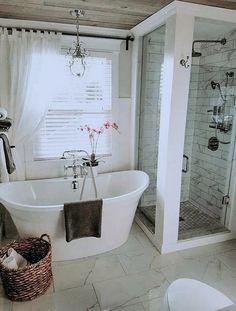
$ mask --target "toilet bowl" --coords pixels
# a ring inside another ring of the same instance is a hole
[[[215,311],[233,305],[233,302],[227,297],[223,294],[217,290],[199,281],[191,279],[178,279],[171,284],[168,288],[164,297],[163,307],[163,311]]]

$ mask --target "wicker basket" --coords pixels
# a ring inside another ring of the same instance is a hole
[[[27,238],[11,242],[0,249],[0,257],[4,256],[8,249],[12,247],[27,260],[32,264],[17,270],[11,270],[5,267],[0,262],[0,274],[5,292],[8,298],[13,301],[26,301],[31,300],[45,293],[52,281],[51,252],[51,245],[50,238],[47,234],[43,234],[40,238]],[[48,241],[43,238],[47,237]]]

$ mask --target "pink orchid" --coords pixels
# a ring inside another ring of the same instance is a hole
[[[88,132],[89,136],[90,143],[91,147],[91,153],[95,155],[97,148],[98,142],[100,135],[104,133],[104,130],[110,129],[110,128],[115,130],[119,132],[118,129],[119,128],[117,124],[117,123],[114,122],[112,123],[108,121],[106,121],[101,127],[97,129],[89,126],[89,125],[80,126],[79,130],[80,129],[82,131],[86,130]]]
[[[109,129],[110,125],[110,122],[108,121],[104,123],[104,127],[107,129]]]

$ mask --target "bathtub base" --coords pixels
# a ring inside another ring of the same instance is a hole
[[[104,201],[103,209],[101,238],[90,237],[77,239],[70,242],[66,242],[65,232],[64,217],[63,211],[54,211],[26,213],[22,211],[8,208],[11,214],[12,219],[21,237],[40,236],[46,232],[51,238],[52,244],[52,257],[53,261],[63,261],[77,259],[95,255],[110,251],[113,249],[117,248],[127,241],[131,228],[138,203],[137,199],[133,200],[123,201],[115,201],[111,204]]]
[[[71,185],[72,179],[65,179],[61,178],[55,179],[13,182],[0,185],[0,196],[1,202],[9,212],[21,237],[39,237],[45,233],[50,236],[52,243],[52,255],[54,261],[60,261],[71,260],[95,255],[110,251],[122,245],[127,241],[140,197],[149,184],[149,179],[146,173],[139,171],[122,171],[103,174],[97,176],[96,181],[98,192],[98,197],[103,199],[101,226],[101,238],[90,237],[73,240],[67,244],[65,234],[64,204],[70,202],[79,202],[80,194],[82,187],[83,179],[78,179],[79,185],[78,190],[72,190]],[[93,186],[91,178],[88,178],[84,192],[84,196],[83,200],[94,200]],[[81,220],[77,219],[78,224]]]

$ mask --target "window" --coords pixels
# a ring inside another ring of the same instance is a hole
[[[38,133],[34,143],[33,151],[35,160],[50,159],[60,158],[64,150],[83,149],[90,153],[90,144],[87,133],[78,130],[79,126],[89,125],[94,128],[98,128],[106,121],[112,119],[112,53],[95,53],[95,52],[87,58],[85,75],[81,78],[76,77],[71,74],[68,65],[68,61],[64,55],[60,55],[60,74],[56,81],[56,92],[51,102],[45,119]],[[111,154],[112,142],[111,135],[111,131],[106,131],[100,138],[97,150],[97,155],[107,155]]]

